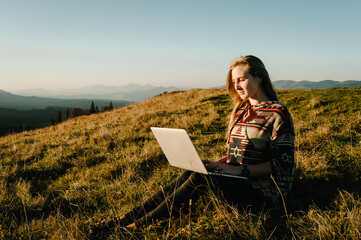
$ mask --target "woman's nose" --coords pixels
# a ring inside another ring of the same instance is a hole
[[[243,88],[241,87],[239,82],[238,81],[235,85],[235,88],[238,90]]]

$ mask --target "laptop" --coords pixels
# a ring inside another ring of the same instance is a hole
[[[207,171],[196,150],[186,130],[182,129],[151,127],[151,129],[155,137],[162,149],[170,165],[180,168],[208,175],[212,175],[245,179],[247,179],[247,177],[238,176]]]

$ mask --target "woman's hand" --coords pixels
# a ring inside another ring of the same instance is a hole
[[[207,167],[207,166],[211,166],[215,164],[226,163],[227,157],[226,155],[216,161],[211,161],[207,159],[203,160],[202,159],[203,164]]]
[[[202,161],[205,166],[206,166],[211,163],[212,163],[212,161],[205,159],[203,160]]]
[[[211,162],[211,163],[205,165],[207,170],[212,172],[216,172],[225,174],[234,175],[241,175],[241,168],[240,166],[236,166],[228,165],[224,163]]]
[[[213,166],[219,164],[218,162],[214,162],[209,160],[202,160],[203,163],[207,170],[208,170],[208,168]]]

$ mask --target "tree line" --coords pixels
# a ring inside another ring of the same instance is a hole
[[[56,118],[52,117],[51,117],[50,121],[50,125],[54,125],[60,123],[69,119],[72,118],[78,117],[83,115],[87,115],[96,114],[96,113],[110,111],[114,109],[114,107],[111,101],[110,101],[109,105],[103,106],[100,110],[98,106],[94,104],[94,101],[92,101],[90,108],[71,108],[71,112],[70,113],[70,108],[66,109],[66,111],[65,115],[61,112],[63,111],[59,111],[57,116]]]

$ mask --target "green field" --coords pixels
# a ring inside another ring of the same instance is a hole
[[[150,130],[150,126],[186,128],[202,158],[216,159],[225,153],[226,149],[224,137],[232,102],[224,88],[211,90],[199,89],[167,93],[144,101],[108,112],[79,117],[48,128],[0,137],[0,236],[4,239],[88,239],[92,237],[88,228],[101,220],[122,215],[144,200],[183,171],[169,166]],[[281,204],[271,209],[256,213],[249,210],[238,212],[210,194],[201,198],[194,206],[193,212],[133,231],[118,227],[110,232],[98,233],[97,237],[103,239],[184,239],[361,239],[361,201],[359,197],[361,178],[361,88],[334,88],[326,90],[278,90],[279,98],[288,108],[292,115],[296,134],[295,152],[296,170],[294,190],[285,207]]]

